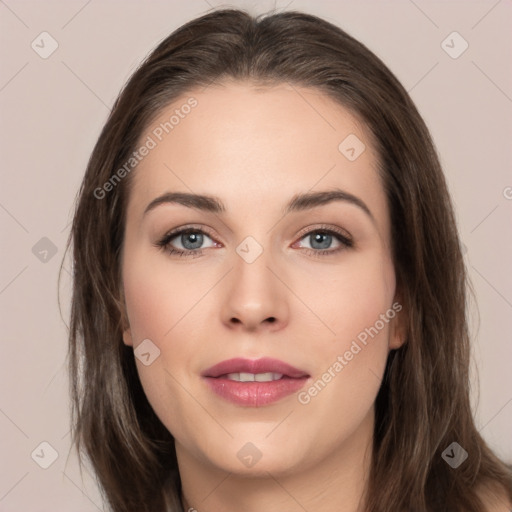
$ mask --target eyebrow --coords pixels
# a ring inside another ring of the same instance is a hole
[[[375,222],[375,219],[367,205],[358,197],[340,189],[335,189],[327,191],[310,192],[297,194],[287,203],[283,210],[283,215],[294,212],[304,211],[310,209],[337,201],[347,202],[358,207],[363,211]],[[216,214],[220,214],[226,212],[226,207],[218,197],[199,194],[180,192],[168,192],[152,200],[146,207],[143,215],[163,204],[179,204],[191,208]]]

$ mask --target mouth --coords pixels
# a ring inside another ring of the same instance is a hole
[[[218,378],[225,378],[229,380],[237,381],[242,382],[269,382],[273,381],[280,380],[284,375],[280,373],[267,372],[263,373],[251,373],[242,372],[238,373],[231,373],[219,376]]]
[[[254,407],[259,407],[271,404],[301,389],[310,377],[308,373],[276,359],[264,358],[253,360],[236,358],[221,362],[202,372],[201,376],[211,390],[224,399],[238,405]]]

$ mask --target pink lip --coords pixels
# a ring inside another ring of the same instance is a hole
[[[240,358],[234,358],[217,364],[201,373],[201,375],[212,390],[221,397],[235,404],[256,407],[271,404],[301,389],[310,376],[305,372],[279,360],[268,358],[263,358],[256,360],[252,360]],[[226,374],[233,373],[271,373],[269,372],[284,374],[281,379],[268,382],[241,382],[228,379]]]
[[[262,358],[255,360],[240,358],[233,358],[219,363],[204,371],[201,375],[205,377],[219,377],[231,373],[266,373],[268,372],[279,373],[292,378],[297,378],[309,376],[307,373],[279,360],[271,358]]]

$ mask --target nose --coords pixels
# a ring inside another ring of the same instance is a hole
[[[262,330],[273,332],[282,329],[287,325],[289,316],[289,300],[286,286],[282,283],[287,281],[281,271],[275,268],[265,250],[254,262],[249,263],[235,254],[234,267],[229,274],[223,293],[221,312],[223,322],[229,329],[252,332]]]

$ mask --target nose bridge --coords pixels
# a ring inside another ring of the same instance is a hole
[[[264,321],[268,321],[275,324],[285,322],[287,317],[288,307],[284,285],[276,277],[277,272],[274,268],[274,259],[268,244],[268,238],[266,244],[258,242],[254,237],[248,235],[236,248],[233,257],[233,269],[230,273],[230,278],[224,301],[222,314],[225,322],[244,324],[247,328],[254,329]]]

